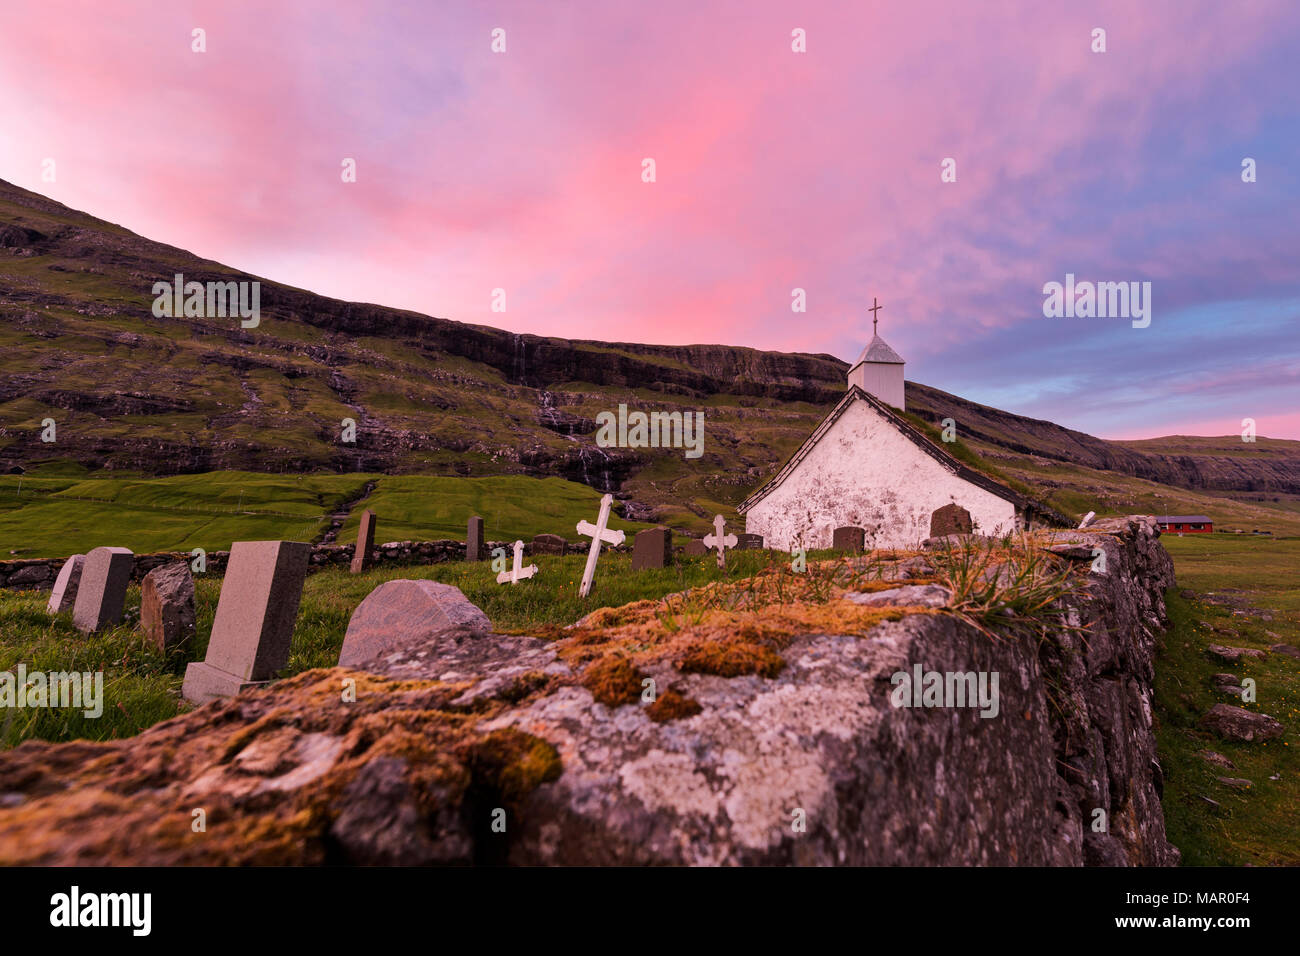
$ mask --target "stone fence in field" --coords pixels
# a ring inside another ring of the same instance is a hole
[[[466,543],[455,540],[388,542],[375,547],[373,556],[376,565],[421,565],[466,560]],[[0,588],[15,590],[50,590],[66,557],[0,561]],[[195,558],[189,551],[134,555],[131,580],[138,582],[152,570],[162,565],[178,561],[192,562]],[[313,545],[310,569],[350,565],[355,545],[343,545]],[[573,553],[585,551],[590,542],[570,542],[556,536],[543,535],[525,542],[524,554],[551,553]],[[205,556],[204,573],[223,576],[229,557],[229,551],[208,551]],[[510,555],[514,542],[487,542],[488,553],[501,546]],[[626,546],[609,550],[626,550]]]

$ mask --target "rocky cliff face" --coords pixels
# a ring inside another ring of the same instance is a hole
[[[29,742],[0,757],[0,863],[500,863],[1169,865],[1179,856],[1165,838],[1151,717],[1152,661],[1173,569],[1150,519],[1117,519],[1085,532],[1038,533],[1017,554],[988,552],[978,583],[960,571],[960,551],[877,554],[799,577],[771,572],[750,582],[597,612],[567,631],[543,637],[494,634],[460,625],[411,641],[409,628],[368,635],[356,667],[312,672],[178,717],[127,741],[54,745]],[[1032,554],[1052,568],[1075,567],[1041,633],[1002,629],[974,613],[983,593],[1034,566]],[[897,707],[895,674],[923,671],[1000,674],[996,715],[969,707]],[[472,609],[449,607],[448,620],[475,620]]]

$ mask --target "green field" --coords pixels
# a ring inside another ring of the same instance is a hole
[[[1161,538],[1174,559],[1179,586],[1169,592],[1171,624],[1156,663],[1156,710],[1159,752],[1166,776],[1163,803],[1170,840],[1183,851],[1185,865],[1300,865],[1300,830],[1296,816],[1300,803],[1300,661],[1278,653],[1232,665],[1207,656],[1207,643],[1266,650],[1279,642],[1300,647],[1300,537],[1276,538],[1213,534]],[[1265,743],[1235,744],[1224,742],[1195,726],[1213,703],[1240,703],[1212,689],[1211,675],[1228,672],[1257,681],[1258,701],[1245,707],[1277,718],[1286,728],[1281,739]],[[1236,769],[1218,768],[1197,755],[1203,749],[1222,754],[1235,763]],[[1217,781],[1218,777],[1249,779],[1253,786],[1241,792]],[[1190,600],[1179,596],[1184,588],[1195,594]]]
[[[358,498],[369,481],[376,482],[373,492],[353,508],[337,539],[339,543],[353,543],[361,510],[371,508],[379,517],[377,542],[404,540],[464,539],[469,516],[482,515],[489,540],[528,539],[539,533],[555,533],[574,540],[578,520],[595,520],[601,494],[584,485],[555,478],[538,479],[521,476],[465,478],[443,476],[323,475],[273,475],[229,471],[159,478],[115,475],[0,476],[0,559],[60,557],[106,545],[126,547],[139,554],[175,550],[228,550],[233,541],[278,539],[312,541],[328,527],[327,516]],[[609,526],[632,533],[649,525],[626,522],[614,517]]]
[[[5,476],[0,481],[0,558],[59,557],[104,545],[126,547],[137,553],[193,549],[226,550],[234,540],[278,539],[309,540],[324,526],[323,515],[365,486],[366,476],[346,475],[275,476],[240,472],[217,472],[164,478],[142,478],[138,476],[49,477]]]

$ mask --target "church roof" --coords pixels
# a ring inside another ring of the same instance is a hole
[[[906,437],[950,471],[967,481],[1015,504],[1017,508],[1041,514],[1058,524],[1070,524],[1063,516],[1024,496],[995,480],[969,467],[933,442],[891,407],[857,386],[851,384],[843,398],[773,477],[744,501],[737,509],[741,515],[779,486],[796,469],[803,459],[855,401],[865,401]]]
[[[904,359],[895,352],[879,335],[875,334],[856,362],[853,367],[865,362],[895,364],[905,364]]]

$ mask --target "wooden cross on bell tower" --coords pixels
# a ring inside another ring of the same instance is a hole
[[[882,307],[878,304],[875,296],[873,296],[873,306],[869,309],[873,314],[873,335],[875,335],[878,321],[878,317],[876,314]]]

